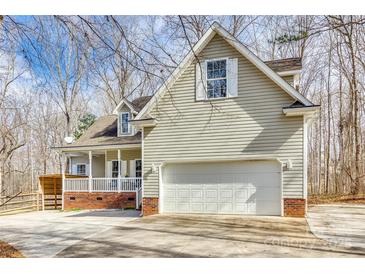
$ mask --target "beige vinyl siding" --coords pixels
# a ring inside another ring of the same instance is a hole
[[[130,160],[142,159],[141,149],[131,149],[129,150],[121,150],[121,160],[123,161],[127,161],[127,171],[129,174],[130,166]],[[107,151],[107,161],[118,160],[118,154],[117,150],[113,150],[111,151]]]
[[[132,149],[128,150],[121,150],[121,160],[125,161],[126,160],[142,159],[141,158],[141,149]],[[116,160],[118,159],[118,152],[117,150],[113,150],[111,151],[107,151],[107,161]]]
[[[186,70],[177,80],[171,89],[161,99],[151,112],[152,116],[156,118],[158,124],[154,127],[144,128],[144,197],[159,197],[159,183],[158,172],[153,171],[152,164],[159,164],[165,161],[188,159],[237,159],[243,157],[276,157],[284,161],[291,159],[293,163],[293,170],[283,172],[284,197],[303,197],[303,117],[285,117],[281,108],[296,101],[291,97],[220,37],[216,35],[198,57],[202,60],[224,57],[238,58],[238,97],[232,98],[207,101],[195,101],[195,64],[190,65]]]
[[[92,160],[92,177],[105,177],[104,170],[105,172],[105,159],[104,155],[93,155]],[[71,163],[72,165],[81,164],[89,164],[89,159],[88,155],[84,155],[86,156],[77,156],[71,157]]]

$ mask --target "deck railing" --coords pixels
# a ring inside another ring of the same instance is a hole
[[[64,179],[64,192],[135,192],[139,190],[142,186],[142,178],[138,177],[125,177],[121,178],[92,178],[90,183],[89,178],[68,178]]]

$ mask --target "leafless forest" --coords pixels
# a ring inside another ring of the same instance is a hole
[[[356,195],[364,192],[365,168],[365,115],[365,16],[165,16],[161,17],[147,16],[34,16],[0,16],[0,177],[0,194],[11,194],[21,190],[26,192],[37,188],[39,174],[60,172],[60,156],[52,147],[61,144],[64,137],[74,134],[81,118],[88,114],[101,115],[110,113],[123,97],[132,98],[153,93],[156,87],[160,86],[184,56],[215,20],[219,22],[253,52],[264,60],[298,57],[302,57],[303,67],[299,91],[321,106],[321,112],[311,125],[308,136],[309,156],[308,186],[310,194],[345,194]]]

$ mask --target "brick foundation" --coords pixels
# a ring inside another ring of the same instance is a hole
[[[135,208],[136,204],[136,197],[135,192],[110,193],[100,192],[94,192],[90,193],[86,192],[65,192],[64,195],[64,209],[67,210],[79,208],[80,209],[107,209],[130,208]]]
[[[143,216],[153,215],[154,214],[158,214],[158,198],[153,197],[147,198],[149,197],[144,197],[143,200]]]
[[[304,217],[306,213],[306,200],[304,199],[300,199],[284,198],[284,216],[289,217]]]

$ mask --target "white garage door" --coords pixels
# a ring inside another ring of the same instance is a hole
[[[162,179],[162,213],[195,213],[218,214],[243,214],[266,215],[281,215],[281,168],[278,162],[272,161],[236,161],[238,162],[212,163],[176,164],[168,164],[163,168]]]

